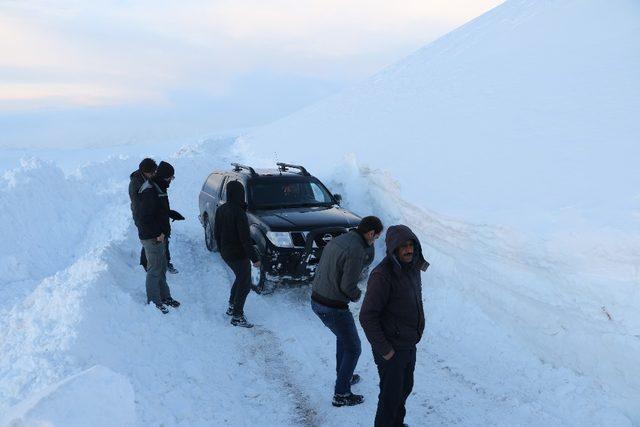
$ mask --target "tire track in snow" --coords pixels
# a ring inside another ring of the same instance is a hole
[[[252,342],[248,350],[251,356],[260,362],[264,369],[264,374],[267,379],[283,389],[292,400],[295,411],[293,415],[293,421],[298,425],[311,427],[321,425],[317,419],[317,411],[311,407],[309,397],[297,384],[294,377],[294,373],[290,367],[292,363],[286,358],[286,354],[278,338],[274,332],[262,326],[256,325],[252,338]]]
[[[310,398],[298,384],[291,366],[295,366],[296,362],[289,358],[277,334],[267,327],[258,324],[253,329],[234,328],[238,331],[236,344],[246,359],[254,361],[259,368],[257,373],[263,376],[266,381],[274,385],[275,393],[283,393],[283,398],[287,400],[287,404],[293,408],[291,424],[309,427],[320,426],[317,412],[310,403]],[[192,264],[186,262],[181,265],[182,272],[180,274],[192,277],[209,277],[210,268],[222,267],[226,273],[225,278],[229,285],[233,282],[234,276],[217,254],[213,256],[207,252],[203,254],[198,246],[203,245],[198,237],[181,235],[176,243],[176,253],[181,252],[183,261],[191,260]],[[220,288],[215,292],[228,292],[229,288]],[[216,314],[208,313],[214,316],[211,320],[215,320]],[[226,295],[219,299],[226,299]]]

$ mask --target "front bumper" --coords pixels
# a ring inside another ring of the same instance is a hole
[[[261,260],[267,280],[274,282],[285,283],[307,283],[312,281],[324,247],[329,241],[325,237],[330,234],[333,238],[348,231],[345,227],[330,227],[313,230],[306,235],[305,243],[305,247],[277,247],[268,242],[265,249],[265,253],[261,255]]]

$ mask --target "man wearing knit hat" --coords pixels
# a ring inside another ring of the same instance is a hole
[[[168,313],[167,305],[173,307],[177,307],[181,304],[172,298],[166,280],[167,263],[166,252],[166,244],[165,240],[170,233],[170,213],[167,190],[174,177],[174,168],[168,163],[163,161],[158,166],[154,174],[144,182],[138,191],[138,202],[136,214],[136,224],[139,236],[145,250],[147,262],[146,291],[148,304],[152,302],[164,313]]]

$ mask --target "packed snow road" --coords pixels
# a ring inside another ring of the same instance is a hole
[[[11,247],[2,246],[2,262],[15,264],[14,275],[2,285],[8,294],[0,308],[0,411],[6,423],[14,418],[33,420],[45,413],[60,413],[61,406],[73,411],[76,400],[106,394],[117,404],[101,409],[121,418],[124,424],[175,426],[238,425],[371,426],[377,398],[377,373],[366,340],[357,370],[364,379],[355,390],[366,397],[363,406],[336,409],[331,406],[335,359],[333,337],[309,309],[309,287],[284,288],[269,296],[249,295],[245,313],[258,326],[251,330],[231,327],[225,311],[232,276],[217,254],[207,253],[197,215],[197,193],[207,172],[246,155],[242,147],[225,140],[181,149],[170,161],[176,168],[176,179],[169,190],[173,208],[185,214],[187,221],[173,224],[172,258],[180,273],[167,277],[174,297],[183,304],[166,315],[145,304],[144,271],[137,265],[139,242],[130,218],[126,186],[129,174],[139,159],[112,159],[83,168],[74,176],[66,177],[53,165],[31,163],[7,177],[2,195],[10,215],[1,224],[3,234],[13,237]],[[525,286],[535,270],[556,278],[558,265],[542,258],[529,258],[535,269],[508,258],[513,254],[495,230],[446,220],[405,203],[386,177],[346,166],[326,182],[340,192],[354,212],[379,214],[386,223],[404,222],[414,228],[422,240],[433,267],[424,276],[427,334],[419,346],[415,390],[408,401],[407,423],[413,425],[631,425],[616,394],[593,377],[542,359],[538,338],[531,330],[530,317],[546,311],[544,289]],[[24,191],[33,187],[35,181],[54,191],[44,191],[36,202]],[[11,232],[13,219],[31,224],[25,237]],[[41,216],[34,203],[47,203],[50,215]],[[572,310],[574,306],[560,300],[558,310]],[[70,378],[81,386],[73,388],[59,382]],[[357,316],[358,304],[351,308]]]

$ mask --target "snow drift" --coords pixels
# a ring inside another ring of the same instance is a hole
[[[325,166],[342,153],[354,153],[362,163],[387,170],[402,184],[402,194],[413,203],[462,219],[520,226],[536,232],[566,228],[621,227],[637,236],[640,178],[636,164],[640,154],[640,123],[636,118],[640,107],[640,25],[640,3],[632,0],[572,0],[552,1],[510,0],[342,94],[335,96],[245,136],[256,151],[264,156],[312,164],[322,158]]]
[[[135,417],[133,389],[127,379],[121,375],[116,374],[104,367],[96,366],[71,377],[40,392],[16,407],[5,417],[5,421],[12,427],[32,426],[37,427],[80,427],[89,425],[97,427],[117,426],[130,427],[135,425]]]

